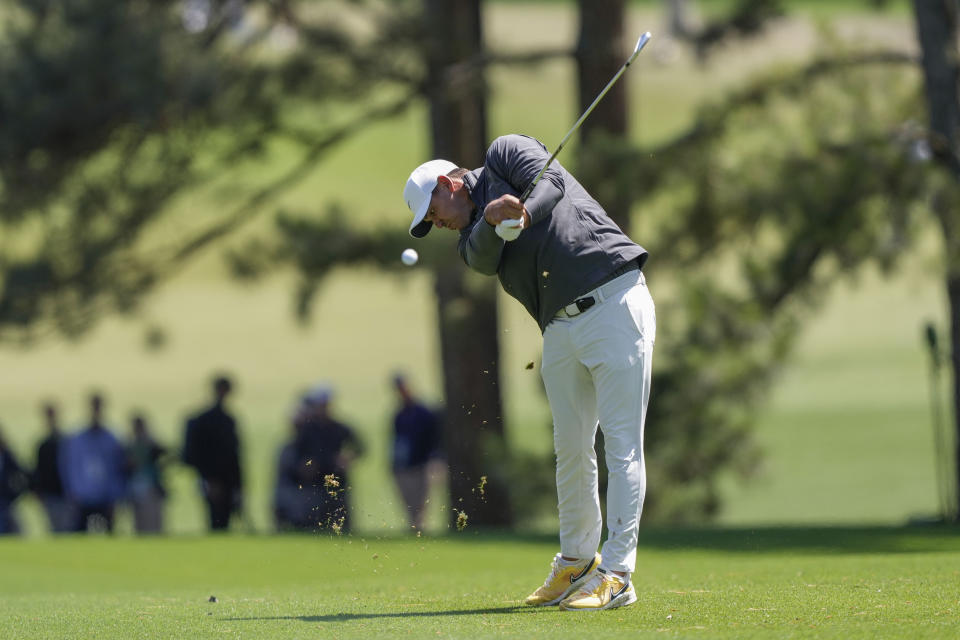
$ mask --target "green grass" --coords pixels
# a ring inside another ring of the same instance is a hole
[[[367,638],[372,637],[549,638],[587,633],[592,637],[775,638],[950,638],[960,629],[960,602],[957,591],[960,562],[956,530],[879,528],[679,530],[643,530],[634,582],[640,599],[635,606],[606,612],[573,614],[553,608],[528,609],[518,601],[542,581],[557,543],[551,538],[491,536],[470,531],[439,538],[382,538],[306,536],[259,537],[85,538],[0,541],[0,638]]]
[[[730,480],[726,485],[723,521],[729,524],[784,522],[898,522],[934,514],[937,503],[929,381],[929,359],[921,336],[925,322],[933,320],[943,329],[944,298],[930,265],[918,257],[906,262],[896,278],[885,279],[869,271],[853,282],[838,282],[821,309],[813,313],[790,362],[775,382],[768,404],[759,412],[756,436],[766,455],[760,477],[745,486]]]

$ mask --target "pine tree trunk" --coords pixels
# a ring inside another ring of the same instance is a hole
[[[618,174],[617,162],[592,147],[602,146],[602,139],[607,136],[622,140],[628,137],[627,89],[629,81],[626,72],[611,89],[582,124],[579,132],[582,142],[577,175],[586,188],[600,203],[619,226],[628,234],[630,230],[629,216],[631,201],[629,191],[612,178]],[[579,0],[580,33],[576,54],[577,61],[580,113],[586,110],[624,63],[635,41],[626,42],[624,35],[624,0]]]
[[[956,488],[953,495],[957,498],[957,504],[953,505],[953,510],[954,519],[960,521],[960,269],[955,264],[952,274],[948,277],[947,286],[951,324],[950,334],[951,338],[951,360],[953,377],[954,421],[955,419],[954,456]],[[952,261],[958,261],[955,256]],[[954,245],[960,244],[954,241]]]
[[[466,514],[468,526],[510,526],[513,521],[507,489],[504,426],[499,384],[496,279],[469,273],[456,251],[456,235],[435,229],[431,234],[444,234],[443,240],[450,243],[449,261],[438,269],[436,287],[446,407],[444,437],[450,472],[450,522],[457,526],[460,512]],[[481,65],[471,64],[483,51],[479,0],[429,0],[425,3],[428,31],[429,98],[434,157],[447,159],[469,169],[482,165],[487,143],[486,118],[486,90]]]
[[[918,38],[922,53],[922,61],[930,119],[930,144],[935,157],[960,183],[960,93],[957,88],[960,77],[960,54],[957,47],[958,25],[958,3],[954,0],[913,0]],[[953,378],[953,411],[956,447],[954,451],[958,504],[953,505],[955,516],[960,517],[960,214],[955,207],[943,206],[936,208],[944,234],[947,263],[946,286],[949,304],[951,347],[951,362]]]

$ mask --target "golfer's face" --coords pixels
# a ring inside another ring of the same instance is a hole
[[[433,223],[437,228],[448,229],[459,231],[469,225],[472,208],[471,202],[462,187],[454,189],[443,183],[438,183],[432,194],[430,206],[424,219]]]

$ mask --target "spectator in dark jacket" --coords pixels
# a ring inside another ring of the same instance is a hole
[[[51,531],[56,533],[67,532],[75,528],[76,517],[73,506],[65,495],[58,460],[64,439],[60,431],[57,407],[52,403],[45,403],[42,408],[47,435],[38,446],[32,487],[35,494],[42,504],[46,513]]]
[[[297,419],[301,421],[294,444],[298,470],[304,490],[309,492],[314,505],[310,524],[340,533],[348,532],[351,526],[348,500],[349,482],[348,471],[354,459],[364,453],[364,446],[354,430],[333,417],[331,411],[332,391],[329,387],[321,386],[304,395],[302,411]]]
[[[394,416],[393,427],[392,469],[397,486],[406,507],[409,527],[415,531],[422,531],[424,511],[430,483],[429,462],[439,455],[440,432],[438,417],[435,412],[425,406],[413,394],[405,377],[401,373],[393,377],[393,384],[398,396],[399,406]]]
[[[310,407],[305,399],[300,399],[291,417],[292,437],[282,445],[277,457],[276,477],[273,504],[276,529],[281,531],[312,530],[318,525],[315,514],[316,500],[310,485],[312,480],[311,469],[303,466],[297,446],[301,441],[300,433],[307,422],[306,418]],[[303,482],[307,483],[306,490]]]
[[[14,504],[17,499],[29,486],[29,477],[15,458],[12,452],[7,445],[2,433],[0,431],[0,535],[20,533],[20,528],[13,511]]]
[[[213,382],[214,404],[210,408],[188,419],[185,430],[183,457],[185,463],[195,468],[201,479],[202,491],[208,507],[210,528],[215,531],[226,530],[229,526],[231,515],[242,508],[242,478],[240,460],[240,445],[235,418],[225,409],[225,402],[232,389],[231,379],[220,375]]]

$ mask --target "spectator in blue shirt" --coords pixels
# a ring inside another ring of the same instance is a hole
[[[77,513],[76,531],[104,529],[113,532],[115,504],[125,495],[126,479],[125,475],[126,459],[124,448],[119,441],[103,423],[103,396],[94,393],[90,398],[91,416],[88,426],[65,440],[59,459],[61,475],[66,495],[76,507]]]

